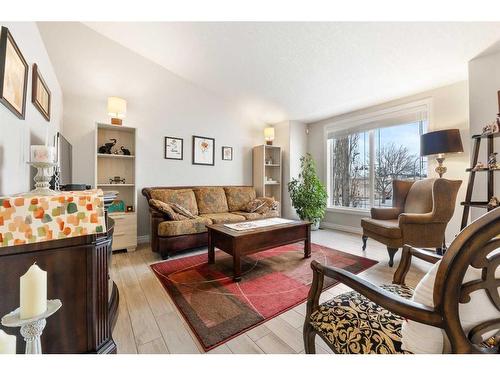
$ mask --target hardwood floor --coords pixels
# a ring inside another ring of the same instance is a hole
[[[170,298],[150,269],[149,265],[162,259],[150,250],[149,245],[141,245],[135,252],[125,253],[114,253],[112,259],[112,276],[120,290],[120,301],[118,319],[113,334],[120,353],[204,353],[189,327],[177,310]],[[208,354],[220,354],[303,353],[302,329],[305,313],[305,302],[289,311],[284,313],[212,350]],[[394,268],[389,268],[386,247],[370,239],[365,252],[361,251],[361,236],[333,230],[319,230],[312,233],[312,242],[354,254],[378,260],[378,264],[359,275],[376,284],[390,283],[400,258],[400,252],[396,255]],[[418,259],[413,262],[411,270],[407,277],[408,285],[415,286],[430,266]],[[321,301],[328,300],[334,296],[349,290],[346,286],[340,284],[322,293]],[[317,353],[330,353],[330,350],[322,340],[317,339]],[[190,256],[197,252],[189,252],[179,256]]]

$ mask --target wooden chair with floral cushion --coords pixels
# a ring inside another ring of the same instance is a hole
[[[481,353],[500,353],[500,209],[495,209],[484,215],[465,228],[455,239],[443,257],[439,257],[435,253],[406,246],[403,250],[402,258],[391,285],[379,287],[353,274],[341,269],[322,265],[314,260],[311,264],[314,274],[312,286],[308,296],[306,317],[303,332],[306,353],[315,353],[315,336],[319,335],[335,353]],[[415,292],[404,284],[413,256],[435,264],[416,287]],[[333,278],[354,289],[319,305],[324,277]]]

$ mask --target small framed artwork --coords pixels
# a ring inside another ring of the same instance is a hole
[[[2,27],[0,33],[0,102],[4,105],[20,119],[25,119],[25,110],[28,74],[29,67],[22,54],[9,31],[7,27]]]
[[[233,160],[233,148],[228,146],[222,146],[222,160],[226,160],[229,161]]]
[[[167,159],[178,160],[182,160],[183,158],[183,139],[179,138],[171,137],[166,136],[164,140],[165,144],[164,145],[164,158]]]
[[[50,121],[51,93],[39,71],[37,64],[33,64],[32,79],[32,102],[37,109],[47,121]]]
[[[213,138],[198,136],[193,136],[192,138],[193,142],[192,147],[192,164],[199,165],[204,165],[215,166],[215,139]]]

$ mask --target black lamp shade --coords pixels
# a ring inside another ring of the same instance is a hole
[[[459,129],[448,129],[446,130],[442,130],[431,132],[421,135],[420,150],[421,156],[433,155],[438,154],[454,153],[463,152],[463,147],[461,139]]]

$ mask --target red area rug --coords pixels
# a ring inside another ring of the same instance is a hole
[[[375,265],[376,261],[318,245],[312,243],[312,257],[307,259],[303,259],[303,243],[298,243],[269,250],[242,258],[242,281],[237,283],[232,281],[232,257],[220,251],[216,251],[216,263],[212,265],[207,264],[207,253],[153,264],[151,267],[196,335],[204,349],[207,351],[264,322],[306,301],[312,279],[311,261],[316,260],[321,263],[345,269],[353,273],[358,273]],[[323,289],[329,288],[338,283],[326,277]]]

